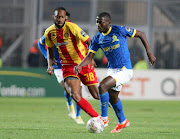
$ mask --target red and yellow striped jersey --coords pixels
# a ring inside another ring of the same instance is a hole
[[[90,39],[88,35],[77,25],[75,23],[69,22],[65,22],[64,26],[60,29],[55,28],[55,24],[51,25],[50,27],[46,29],[44,36],[45,36],[45,41],[47,46],[51,48],[52,47],[55,45],[57,48],[60,55],[61,64],[64,65],[76,65],[80,63],[85,57],[87,55],[88,49],[87,45],[84,45],[83,42],[85,42],[89,39]]]

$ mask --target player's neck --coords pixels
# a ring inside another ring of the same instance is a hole
[[[111,26],[106,27],[108,28],[102,33],[106,33],[105,34],[109,32],[107,31],[109,31]]]
[[[56,29],[60,29],[64,27],[65,23],[65,21],[63,25],[64,26],[59,27],[59,26],[55,24]]]

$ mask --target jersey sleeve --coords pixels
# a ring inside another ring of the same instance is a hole
[[[125,36],[127,36],[133,38],[134,37],[136,33],[136,29],[130,28],[125,26],[121,26],[123,27],[120,27],[121,33]]]
[[[96,34],[93,38],[89,47],[89,52],[91,52],[95,54],[98,50],[99,48],[98,42],[98,38]]]
[[[38,44],[38,46],[41,52],[44,56],[47,60],[47,51],[45,47],[45,37],[43,36],[39,39]]]
[[[55,45],[54,44],[51,40],[51,34],[48,29],[47,29],[44,34],[45,39],[45,43],[47,47],[51,48]]]
[[[86,41],[90,39],[90,38],[79,26],[73,23],[69,22],[68,21],[69,27],[73,35],[77,37],[84,42],[88,42]]]

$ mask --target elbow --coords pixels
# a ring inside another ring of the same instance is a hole
[[[145,33],[140,31],[137,31],[136,36],[136,37],[140,37],[138,38],[142,39],[146,38]]]

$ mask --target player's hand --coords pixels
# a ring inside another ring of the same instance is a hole
[[[96,63],[93,58],[90,64],[89,63],[89,68],[94,69],[92,68],[97,67]]]
[[[51,66],[49,67],[48,67],[46,72],[50,75],[50,76],[54,74],[53,71],[53,67]]]
[[[80,71],[81,71],[82,67],[81,67],[78,65],[74,67],[74,72],[77,76]]]
[[[153,66],[156,61],[156,57],[151,53],[148,53],[148,57],[150,62],[151,62],[151,66],[152,64]]]

